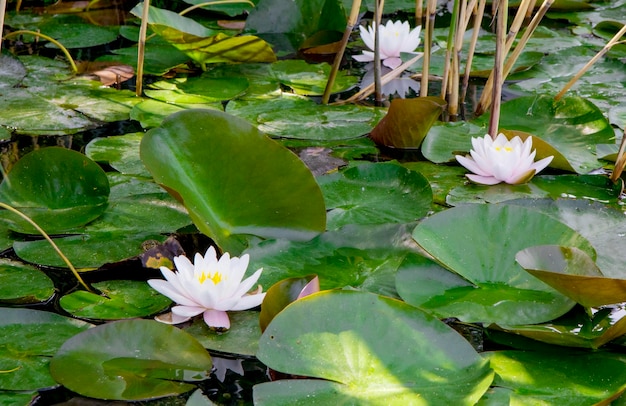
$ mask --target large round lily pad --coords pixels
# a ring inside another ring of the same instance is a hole
[[[473,405],[488,388],[493,376],[489,366],[462,337],[438,319],[400,301],[368,293],[351,291],[328,291],[311,295],[292,303],[273,319],[261,338],[257,357],[270,367],[281,372],[326,380],[288,380],[261,384],[254,387],[254,400],[257,405],[325,404],[364,404],[377,405],[440,404]]]
[[[163,185],[184,203],[197,227],[216,241],[221,248],[234,253],[243,249],[239,234],[250,234],[265,237],[282,237],[301,240],[309,239],[325,229],[325,208],[321,192],[311,173],[295,155],[272,140],[243,120],[222,112],[209,110],[185,110],[169,116],[160,127],[150,130],[141,141],[141,158],[158,183]]]
[[[0,390],[27,391],[55,387],[59,385],[51,376],[49,370],[50,359],[64,342],[75,335],[91,327],[88,323],[74,319],[61,316],[53,313],[28,309],[10,308],[0,308]]]
[[[426,215],[432,206],[432,191],[426,178],[419,173],[392,163],[372,163],[354,167],[342,172],[322,176],[317,178],[324,195],[326,206],[329,211],[327,215],[327,229],[336,229],[348,224],[365,224],[406,223],[415,221]]]
[[[412,234],[416,242],[442,266],[454,273],[448,274],[430,261],[425,262],[419,258],[408,258],[398,271],[397,282],[398,291],[402,298],[412,304],[429,310],[441,317],[456,317],[467,322],[518,324],[540,323],[561,316],[574,306],[574,302],[526,272],[515,261],[516,252],[528,247],[543,244],[555,244],[578,247],[595,258],[595,252],[587,240],[575,231],[551,217],[535,211],[517,206],[499,205],[468,205],[445,210],[419,223]]]
[[[20,159],[0,185],[0,200],[26,214],[37,223],[48,233],[57,233],[86,224],[101,215],[107,207],[109,192],[109,184],[106,174],[96,163],[78,152],[58,147],[51,147],[33,151]],[[0,214],[10,225],[13,230],[24,233],[37,234],[37,230],[24,220],[4,210]]]
[[[118,321],[102,325],[75,336],[65,342],[50,361],[50,371],[55,380],[71,390],[85,396],[101,399],[132,400],[150,399],[183,393],[193,389],[194,385],[184,382],[202,380],[209,377],[212,366],[211,358],[202,345],[185,332],[175,327],[154,321],[141,319]]]
[[[54,285],[51,279],[47,277],[44,273],[32,266],[13,261],[6,259],[0,259],[0,303],[5,303],[24,304],[42,302],[51,298],[54,293]]]

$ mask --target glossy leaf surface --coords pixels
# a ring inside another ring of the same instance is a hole
[[[320,189],[309,171],[296,156],[273,141],[243,120],[221,112],[206,110],[188,110],[171,115],[161,126],[148,132],[141,143],[141,158],[158,182],[180,197],[198,228],[213,239],[224,249],[234,254],[242,249],[241,242],[233,238],[240,234],[250,234],[266,237],[282,237],[302,240],[312,238],[325,228],[325,208]]]
[[[184,393],[195,387],[185,382],[205,379],[209,376],[212,365],[211,358],[204,348],[192,337],[176,327],[149,320],[126,320],[101,325],[73,337],[65,342],[50,361],[50,371],[56,380],[69,389],[85,396],[102,399],[129,400],[143,400]]]

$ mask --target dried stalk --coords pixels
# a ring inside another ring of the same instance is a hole
[[[375,47],[374,52],[374,78],[375,100],[377,105],[382,103],[381,67],[380,50],[380,26],[382,18],[382,12],[384,5],[384,0],[375,0],[374,21],[375,32],[374,33],[374,43]]]
[[[138,47],[138,59],[137,63],[136,84],[136,96],[141,98],[142,94],[144,65],[145,51],[146,38],[147,32],[147,27],[149,18],[149,14],[150,0],[144,0],[142,14],[140,30],[139,34]]]
[[[507,59],[504,69],[503,78],[507,77],[518,58],[521,54],[526,44],[538,26],[541,20],[547,11],[554,2],[554,0],[545,0],[544,2],[533,18],[524,32],[517,45],[511,54]],[[484,91],[475,111],[475,115],[478,116],[482,115],[490,106],[490,101],[488,96],[484,94],[490,92],[493,84],[493,79],[487,81]]]
[[[574,84],[579,78],[583,76],[586,72],[597,60],[603,56],[609,51],[611,47],[620,42],[621,37],[626,34],[626,23],[605,46],[582,68],[577,73],[562,89],[555,97],[555,100],[560,100],[564,95]]]
[[[0,53],[2,49],[2,39],[4,23],[7,0],[0,0]]]
[[[465,69],[460,100],[461,104],[465,102],[471,70],[473,58],[475,51],[476,45],[480,31],[480,29],[486,3],[486,0],[480,0],[477,10],[473,6],[472,9],[474,9],[473,14],[474,19],[473,32],[468,51]]]
[[[505,34],[507,25],[508,9],[508,0],[501,0],[498,5],[496,29],[496,46],[494,62],[494,68],[492,72],[495,84],[492,93],[492,108],[489,123],[488,133],[494,140],[498,134],[501,99],[503,79],[504,55],[504,48],[506,43]]]
[[[335,57],[323,95],[322,100],[322,104],[328,104],[334,83],[337,74],[351,34],[356,24],[361,4],[361,0],[353,0],[353,1],[347,25],[340,44],[340,48],[335,56]]]
[[[428,88],[429,72],[432,43],[436,10],[437,0],[427,0],[427,19],[424,28],[424,50],[423,61],[422,76],[420,84],[420,96],[424,97],[428,95]]]

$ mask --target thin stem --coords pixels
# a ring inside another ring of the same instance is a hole
[[[382,12],[384,5],[384,0],[375,0],[374,21],[374,43],[375,47],[374,52],[374,78],[375,100],[377,104],[383,103],[382,102],[381,68],[380,49],[380,26],[382,18]]]
[[[423,24],[423,0],[415,0],[415,25],[418,26],[422,26]]]
[[[216,1],[211,1],[193,5],[184,10],[178,13],[182,16],[196,9],[211,5],[226,4],[246,3],[251,6],[255,8],[255,4],[249,0],[214,0]]]
[[[136,87],[136,96],[141,98],[143,91],[143,77],[144,69],[145,49],[147,30],[149,15],[150,0],[144,0],[143,5],[142,15],[139,35],[138,44],[138,57],[137,64]]]
[[[351,9],[346,28],[343,35],[340,45],[340,48],[335,56],[335,58],[326,85],[322,99],[322,104],[328,104],[334,83],[337,74],[351,34],[357,21],[361,4],[361,0],[353,0]]]
[[[66,264],[72,272],[80,284],[89,292],[93,292],[93,290],[85,283],[81,277],[78,272],[69,260],[62,252],[54,242],[44,230],[40,226],[27,216],[13,207],[1,202],[0,203],[0,208],[3,208],[17,215],[26,221],[34,227],[48,242]]]
[[[74,73],[78,73],[78,69],[74,61],[66,47],[64,46],[58,41],[53,38],[48,36],[44,34],[33,31],[27,30],[19,30],[10,33],[5,36],[4,39],[7,39],[24,34],[32,35],[38,37],[44,38],[45,40],[49,41],[61,49],[64,54],[68,60]]]
[[[437,0],[427,0],[427,20],[424,29],[424,49],[422,73],[420,84],[420,97],[424,97],[428,95],[429,70],[430,66],[432,43],[435,19]]]
[[[579,79],[583,76],[586,72],[597,60],[603,56],[609,51],[611,47],[618,43],[622,36],[626,34],[626,23],[605,46],[584,66],[577,73],[562,89],[555,97],[556,101],[560,100],[564,95],[575,83]]]
[[[460,100],[461,104],[465,102],[467,91],[469,85],[469,81],[473,59],[477,42],[481,27],[481,23],[483,18],[486,0],[480,0],[478,5],[478,9],[473,13],[474,17],[474,21],[472,37],[470,43],[466,60],[465,72],[464,75]]]
[[[491,114],[489,122],[488,135],[489,133],[494,140],[498,134],[500,109],[503,80],[504,51],[505,43],[505,35],[507,24],[508,4],[508,0],[500,0],[498,5],[496,33],[496,46],[493,71],[494,83],[492,95],[492,105]]]

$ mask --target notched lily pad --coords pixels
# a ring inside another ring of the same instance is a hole
[[[42,302],[51,298],[55,291],[53,282],[44,273],[32,266],[13,261],[6,259],[0,259],[0,303],[21,304],[26,304]]]
[[[57,382],[69,389],[82,395],[98,399],[109,399],[131,401],[152,399],[179,394],[192,390],[195,386],[184,381],[196,381],[208,378],[212,367],[211,358],[202,345],[187,333],[173,326],[163,324],[155,321],[138,319],[113,322],[101,325],[77,335],[66,341],[56,353],[50,363],[50,372]]]
[[[163,310],[171,304],[171,300],[157,292],[144,282],[128,280],[112,280],[92,284],[93,287],[102,293],[98,294],[80,290],[61,297],[60,302],[61,308],[75,317],[92,320],[112,320],[144,317],[154,314]]]

